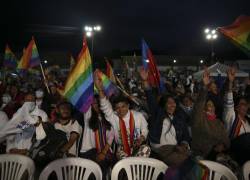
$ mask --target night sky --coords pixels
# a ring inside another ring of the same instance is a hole
[[[94,40],[94,52],[99,55],[104,55],[113,51],[131,51],[140,49],[140,42],[142,37],[146,40],[151,49],[156,53],[160,53],[180,55],[207,55],[210,50],[210,45],[206,40],[203,32],[205,27],[216,27],[229,25],[240,15],[250,15],[250,0],[211,0],[207,1],[203,0],[145,0],[141,1],[137,0],[125,0],[79,1],[70,0],[66,1],[41,0],[24,1],[1,1],[1,17],[0,51],[3,52],[5,44],[8,42],[13,51],[21,51],[23,47],[27,45],[32,35],[34,35],[38,46],[38,50],[63,51],[76,53],[80,50],[81,46],[83,27],[88,24],[94,25],[99,23],[102,27],[102,31],[95,35]],[[215,43],[215,52],[221,56],[234,56],[238,58],[247,58],[244,54],[235,47],[226,39],[221,35]]]

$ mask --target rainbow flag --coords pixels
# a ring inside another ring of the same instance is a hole
[[[82,49],[78,57],[79,57],[78,62],[77,60],[76,64],[70,73],[67,79],[63,90],[58,90],[62,96],[63,96],[69,101],[81,112],[86,112],[90,108],[93,101],[94,91],[94,85],[92,68],[92,64],[90,55],[89,50],[87,46],[86,39],[84,39],[84,44]]]
[[[32,36],[32,40],[29,42],[28,46],[23,54],[23,55],[18,65],[18,69],[21,69],[26,70],[30,68],[32,68],[39,65],[40,64],[40,60],[36,44],[35,45],[35,41],[33,37]]]
[[[105,95],[108,97],[112,96],[114,94],[118,93],[118,89],[117,88],[111,81],[107,76],[98,69],[96,69],[95,73],[97,73],[99,78],[101,78],[101,79],[103,83]],[[96,88],[95,87],[95,92],[97,92]]]
[[[109,79],[114,83],[116,83],[116,80],[113,69],[111,65],[107,59],[106,62],[106,74]]]
[[[250,16],[245,16],[241,15],[243,16],[239,16],[231,25],[223,27],[218,28],[219,33],[220,32],[232,41],[232,43],[239,47],[242,50],[248,55],[250,55]]]
[[[11,50],[8,45],[6,45],[4,59],[3,66],[9,68],[16,68],[17,66],[17,60],[14,54]]]

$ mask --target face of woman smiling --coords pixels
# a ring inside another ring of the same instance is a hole
[[[125,102],[120,102],[116,104],[115,107],[115,111],[116,111],[119,118],[122,118],[128,113],[129,109],[129,105]]]
[[[175,100],[171,97],[170,96],[167,100],[166,105],[166,112],[171,115],[173,115],[176,109],[176,104]]]

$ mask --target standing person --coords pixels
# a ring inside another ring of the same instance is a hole
[[[185,119],[183,119],[183,116],[176,111],[176,103],[174,98],[172,95],[168,95],[162,96],[158,102],[156,97],[153,96],[152,90],[147,80],[148,78],[148,72],[141,68],[140,75],[143,82],[144,88],[146,94],[149,111],[150,115],[149,122],[149,140],[153,151],[160,160],[164,161],[167,165],[172,166],[176,166],[182,163],[188,158],[189,154],[189,146],[190,138],[187,125]]]
[[[61,148],[58,156],[63,156],[64,154],[67,156],[77,156],[78,141],[80,134],[81,136],[82,129],[77,120],[73,119],[71,115],[71,104],[65,101],[61,102],[57,105],[57,116],[58,120],[54,125],[56,130],[57,129],[58,129],[66,133],[67,139],[68,139],[68,143],[67,143]]]
[[[144,151],[147,157],[149,156],[150,150],[148,147],[142,145],[145,141],[147,137],[148,131],[148,124],[143,115],[139,112],[129,109],[129,104],[128,99],[122,96],[118,97],[114,100],[114,105],[115,111],[114,111],[110,102],[105,95],[104,92],[102,80],[95,73],[95,85],[98,91],[100,98],[100,108],[103,112],[105,114],[105,118],[109,121],[114,129],[115,133],[115,139],[118,145],[117,154],[117,158],[120,159],[130,156],[138,156],[142,149],[139,149],[145,147]]]

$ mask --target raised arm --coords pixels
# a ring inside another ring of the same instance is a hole
[[[192,122],[193,125],[198,123],[202,123],[203,115],[206,101],[207,95],[207,89],[209,82],[210,84],[209,72],[205,69],[202,80],[203,85],[201,90],[200,91],[200,92],[194,106]]]
[[[233,86],[233,81],[234,83],[236,71],[235,68],[230,68],[227,73],[228,79],[228,83],[227,92],[225,94],[224,99],[224,103],[223,120],[224,122],[227,130],[230,131],[232,124],[235,118],[234,103],[233,98],[233,94],[232,90]]]
[[[147,104],[148,106],[149,112],[153,119],[156,115],[157,103],[156,99],[153,95],[152,90],[147,80],[148,78],[148,71],[143,68],[141,68],[139,72],[140,74],[141,79],[143,83],[144,90],[146,95]]]
[[[110,102],[106,97],[104,92],[103,85],[101,78],[100,78],[98,73],[97,70],[94,74],[94,80],[95,86],[97,89],[99,94],[100,100],[100,108],[104,114],[106,119],[113,125],[114,128],[115,122],[115,118],[117,117],[114,112],[112,106]]]

